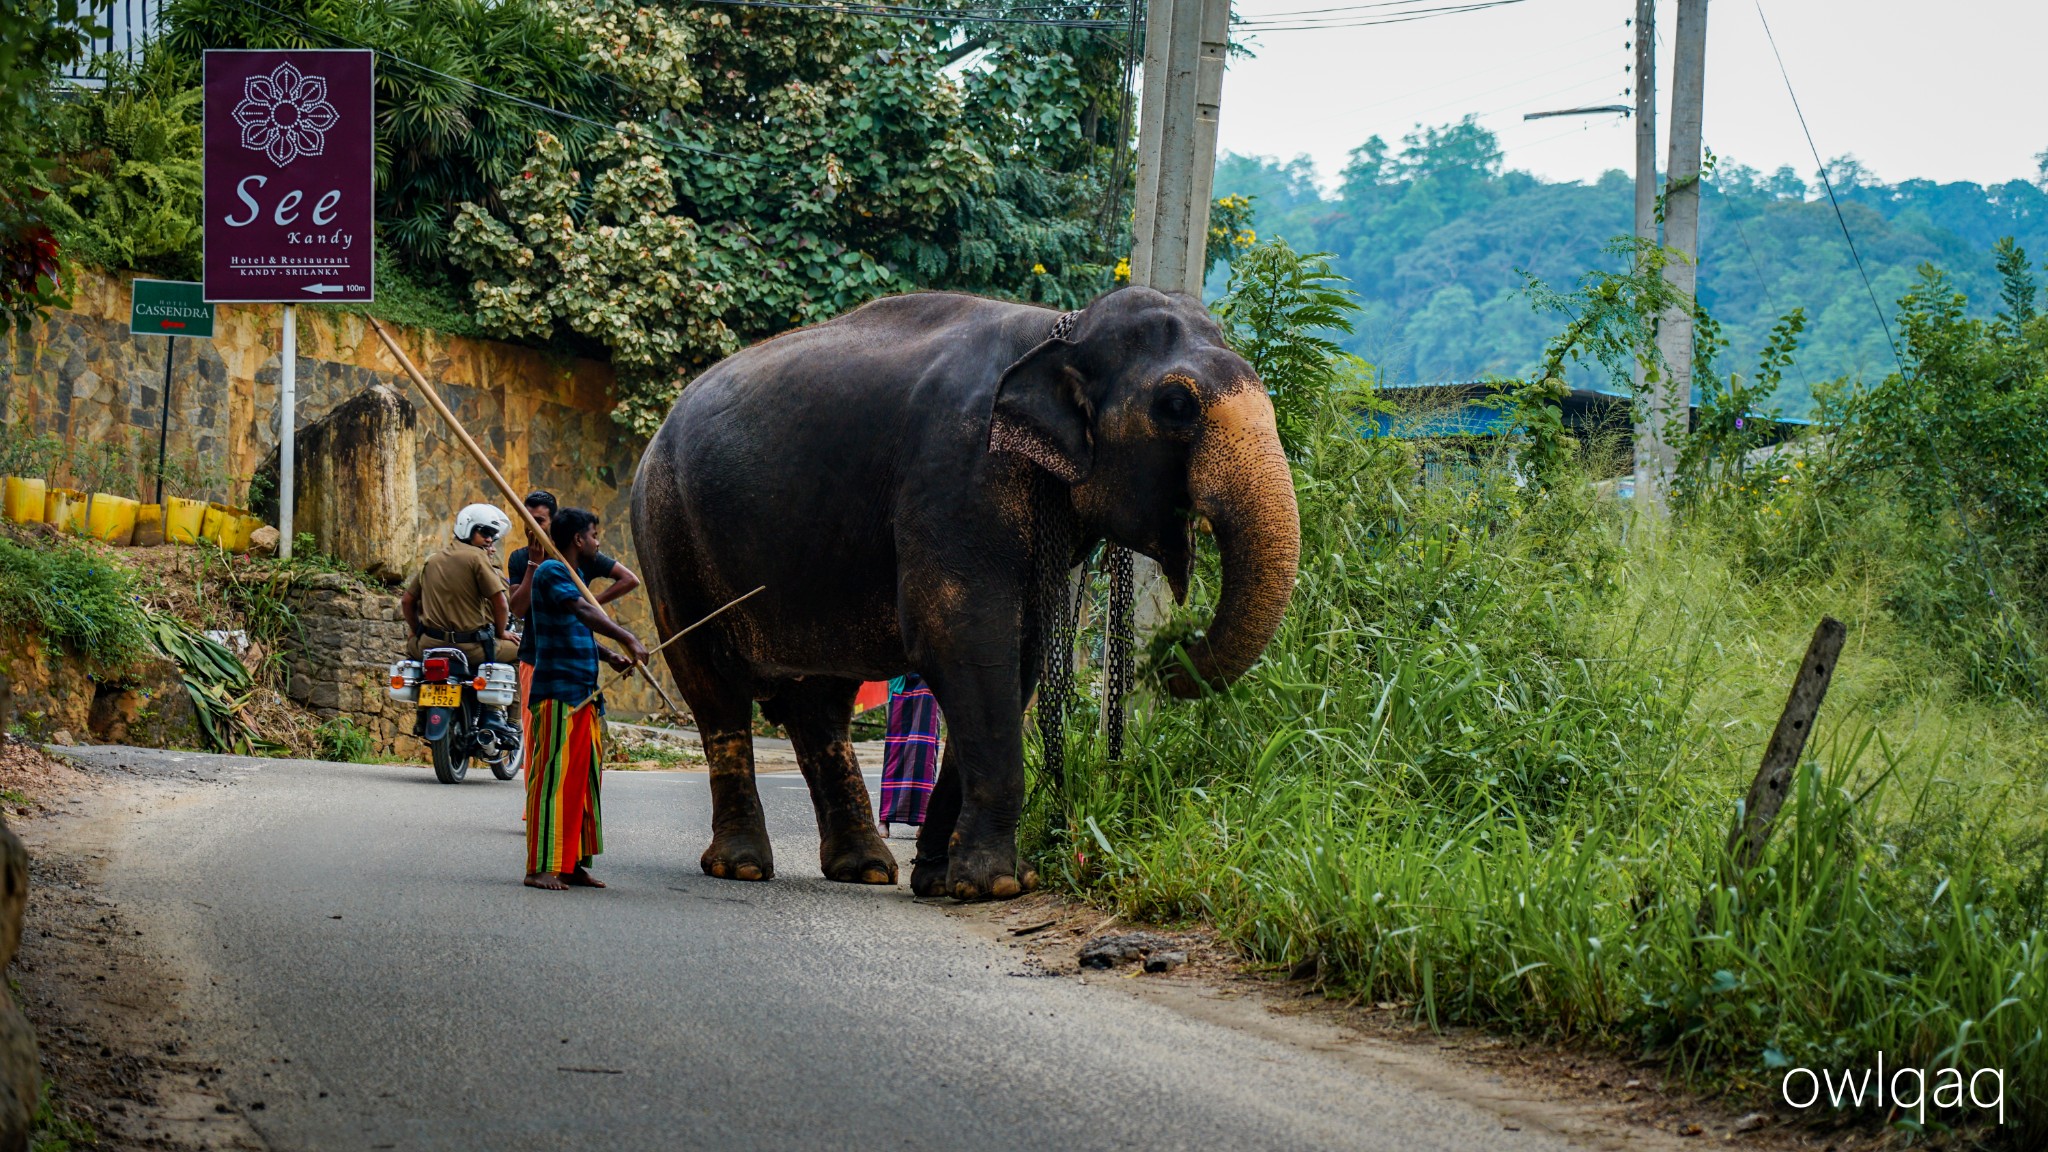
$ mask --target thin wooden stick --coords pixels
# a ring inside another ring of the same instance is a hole
[[[766,589],[763,585],[728,602],[687,627],[671,635],[649,652],[649,660],[669,645],[740,603]],[[590,704],[604,689],[598,688],[575,707],[579,709]],[[629,671],[621,674],[620,678],[631,675]],[[677,713],[677,720],[682,718]]]
[[[563,561],[582,596],[606,618],[610,619],[573,564],[569,564],[525,506],[523,501],[402,349],[374,316],[365,318],[460,443],[521,517],[530,535],[551,558]],[[681,712],[644,663],[635,665],[660,696],[673,716],[681,716]]]

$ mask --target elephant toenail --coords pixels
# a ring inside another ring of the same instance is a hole
[[[1019,895],[1022,889],[1016,877],[1006,875],[997,878],[991,886],[991,895],[998,899],[1008,899]]]
[[[736,871],[737,878],[743,881],[757,881],[762,879],[763,873],[759,866],[748,863],[740,864]]]

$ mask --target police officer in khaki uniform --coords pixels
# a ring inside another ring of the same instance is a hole
[[[508,585],[498,569],[494,553],[496,543],[511,527],[503,511],[490,504],[473,504],[463,508],[454,521],[454,538],[446,548],[429,558],[401,595],[401,611],[412,635],[408,655],[417,660],[425,647],[458,647],[470,661],[472,673],[485,662],[497,662],[499,639],[516,648],[521,638],[510,627]],[[485,708],[485,724],[502,732],[509,731],[501,708]]]

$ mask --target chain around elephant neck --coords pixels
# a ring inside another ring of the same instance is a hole
[[[1056,564],[1046,562],[1056,535],[1050,510],[1053,497],[1065,495],[1058,487],[1042,483],[1034,492],[1034,546],[1036,586],[1043,651],[1038,723],[1047,776],[1057,783],[1064,779],[1065,714],[1071,701],[1074,681],[1073,650],[1080,598],[1089,594],[1085,582],[1071,605],[1067,564],[1074,544],[1071,525],[1064,536],[1064,553]],[[1128,697],[1134,682],[1134,586],[1133,553],[1112,543],[1106,550],[1104,562],[1109,579],[1108,605],[1104,617],[1102,724],[1108,758],[1113,762],[1122,758]],[[1061,314],[1050,328],[1049,339],[1069,341],[1082,313],[1077,310]]]
[[[1045,776],[1057,790],[1063,787],[1065,762],[1065,717],[1073,694],[1073,618],[1070,612],[1070,575],[1076,525],[1069,488],[1061,479],[1044,472],[1033,472],[1031,553],[1041,674],[1037,695],[1036,714]]]

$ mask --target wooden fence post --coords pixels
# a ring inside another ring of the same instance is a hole
[[[1816,629],[1740,814],[1727,842],[1723,865],[1723,885],[1735,885],[1760,859],[1791,786],[1817,714],[1827,692],[1846,637],[1845,625],[1831,617],[1823,617]],[[1698,919],[1703,926],[1711,922],[1711,893],[1701,907]]]

